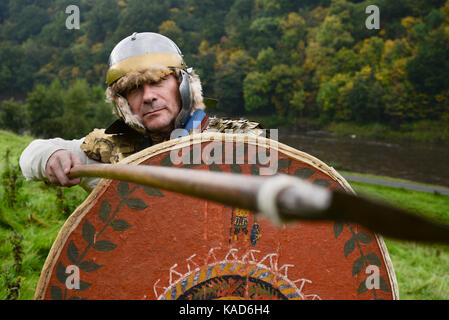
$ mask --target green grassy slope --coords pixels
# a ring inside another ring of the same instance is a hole
[[[22,137],[0,130],[0,174],[2,182],[0,186],[0,254],[1,259],[0,266],[0,299],[7,299],[10,293],[8,288],[20,279],[20,287],[18,299],[32,299],[40,274],[41,270],[52,244],[56,237],[59,230],[68,216],[83,200],[88,195],[81,187],[67,188],[56,188],[49,186],[42,182],[25,182],[21,174],[15,183],[17,190],[17,203],[12,206],[8,202],[8,189],[12,188],[3,184],[11,182],[4,175],[6,168],[5,151],[10,150],[9,159],[12,167],[17,167],[20,154],[33,138],[26,136]],[[17,272],[17,263],[14,259],[14,249],[11,239],[16,233],[24,239],[20,242],[23,248],[21,272]]]
[[[388,250],[395,269],[399,287],[400,299],[449,299],[449,246],[416,244],[412,242],[399,241],[390,239],[385,239]],[[416,213],[424,215],[435,220],[449,224],[449,196],[439,195],[381,186],[377,186],[369,184],[351,182],[350,184],[359,195],[364,195],[385,201]]]

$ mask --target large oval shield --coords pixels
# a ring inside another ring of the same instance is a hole
[[[343,222],[312,222],[300,221],[278,227],[262,216],[248,211],[163,190],[118,181],[102,180],[96,188],[68,219],[58,235],[44,266],[36,292],[36,299],[302,299],[398,299],[398,291],[394,272],[384,243],[381,237],[355,224]],[[254,175],[281,173],[292,175],[329,189],[353,192],[348,183],[333,169],[314,157],[272,140],[253,136],[212,133],[202,133],[158,144],[125,159],[124,163],[176,167]]]

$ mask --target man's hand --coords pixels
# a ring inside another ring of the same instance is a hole
[[[71,179],[67,176],[70,172],[71,168],[78,165],[83,165],[79,157],[69,151],[65,150],[58,150],[51,155],[47,162],[46,167],[46,175],[48,179],[52,184],[57,185],[69,187],[76,185],[80,183],[80,178]]]

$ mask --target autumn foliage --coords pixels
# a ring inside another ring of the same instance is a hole
[[[118,41],[134,32],[151,31],[167,35],[179,45],[189,66],[193,66],[201,76],[205,95],[220,100],[213,113],[253,117],[259,116],[275,118],[287,125],[296,125],[300,119],[312,119],[319,124],[347,121],[360,124],[381,123],[393,128],[420,120],[449,122],[449,0],[380,0],[375,3],[380,8],[380,29],[368,30],[364,24],[369,15],[364,11],[373,1],[347,0],[296,1],[278,0],[175,0],[153,1],[121,0],[79,1],[81,25],[79,30],[66,30],[65,25],[67,2],[62,0],[30,1],[6,1],[0,3],[0,95],[5,101],[0,110],[0,123],[18,128],[27,128],[33,134],[47,136],[57,134],[70,137],[86,133],[105,109],[100,92],[104,87],[109,52]],[[80,116],[96,120],[82,122],[77,129],[63,124]],[[17,117],[21,109],[29,118]],[[11,96],[23,102],[12,101]]]

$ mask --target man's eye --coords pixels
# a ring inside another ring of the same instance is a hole
[[[164,77],[163,77],[157,82],[155,83],[157,84],[161,84],[169,78],[166,76]]]
[[[141,85],[137,85],[133,87],[130,91],[132,92],[140,90],[142,87]]]
[[[126,91],[124,92],[125,96],[130,94],[134,94],[138,92],[141,88],[141,85],[137,85],[137,86],[132,87]]]

